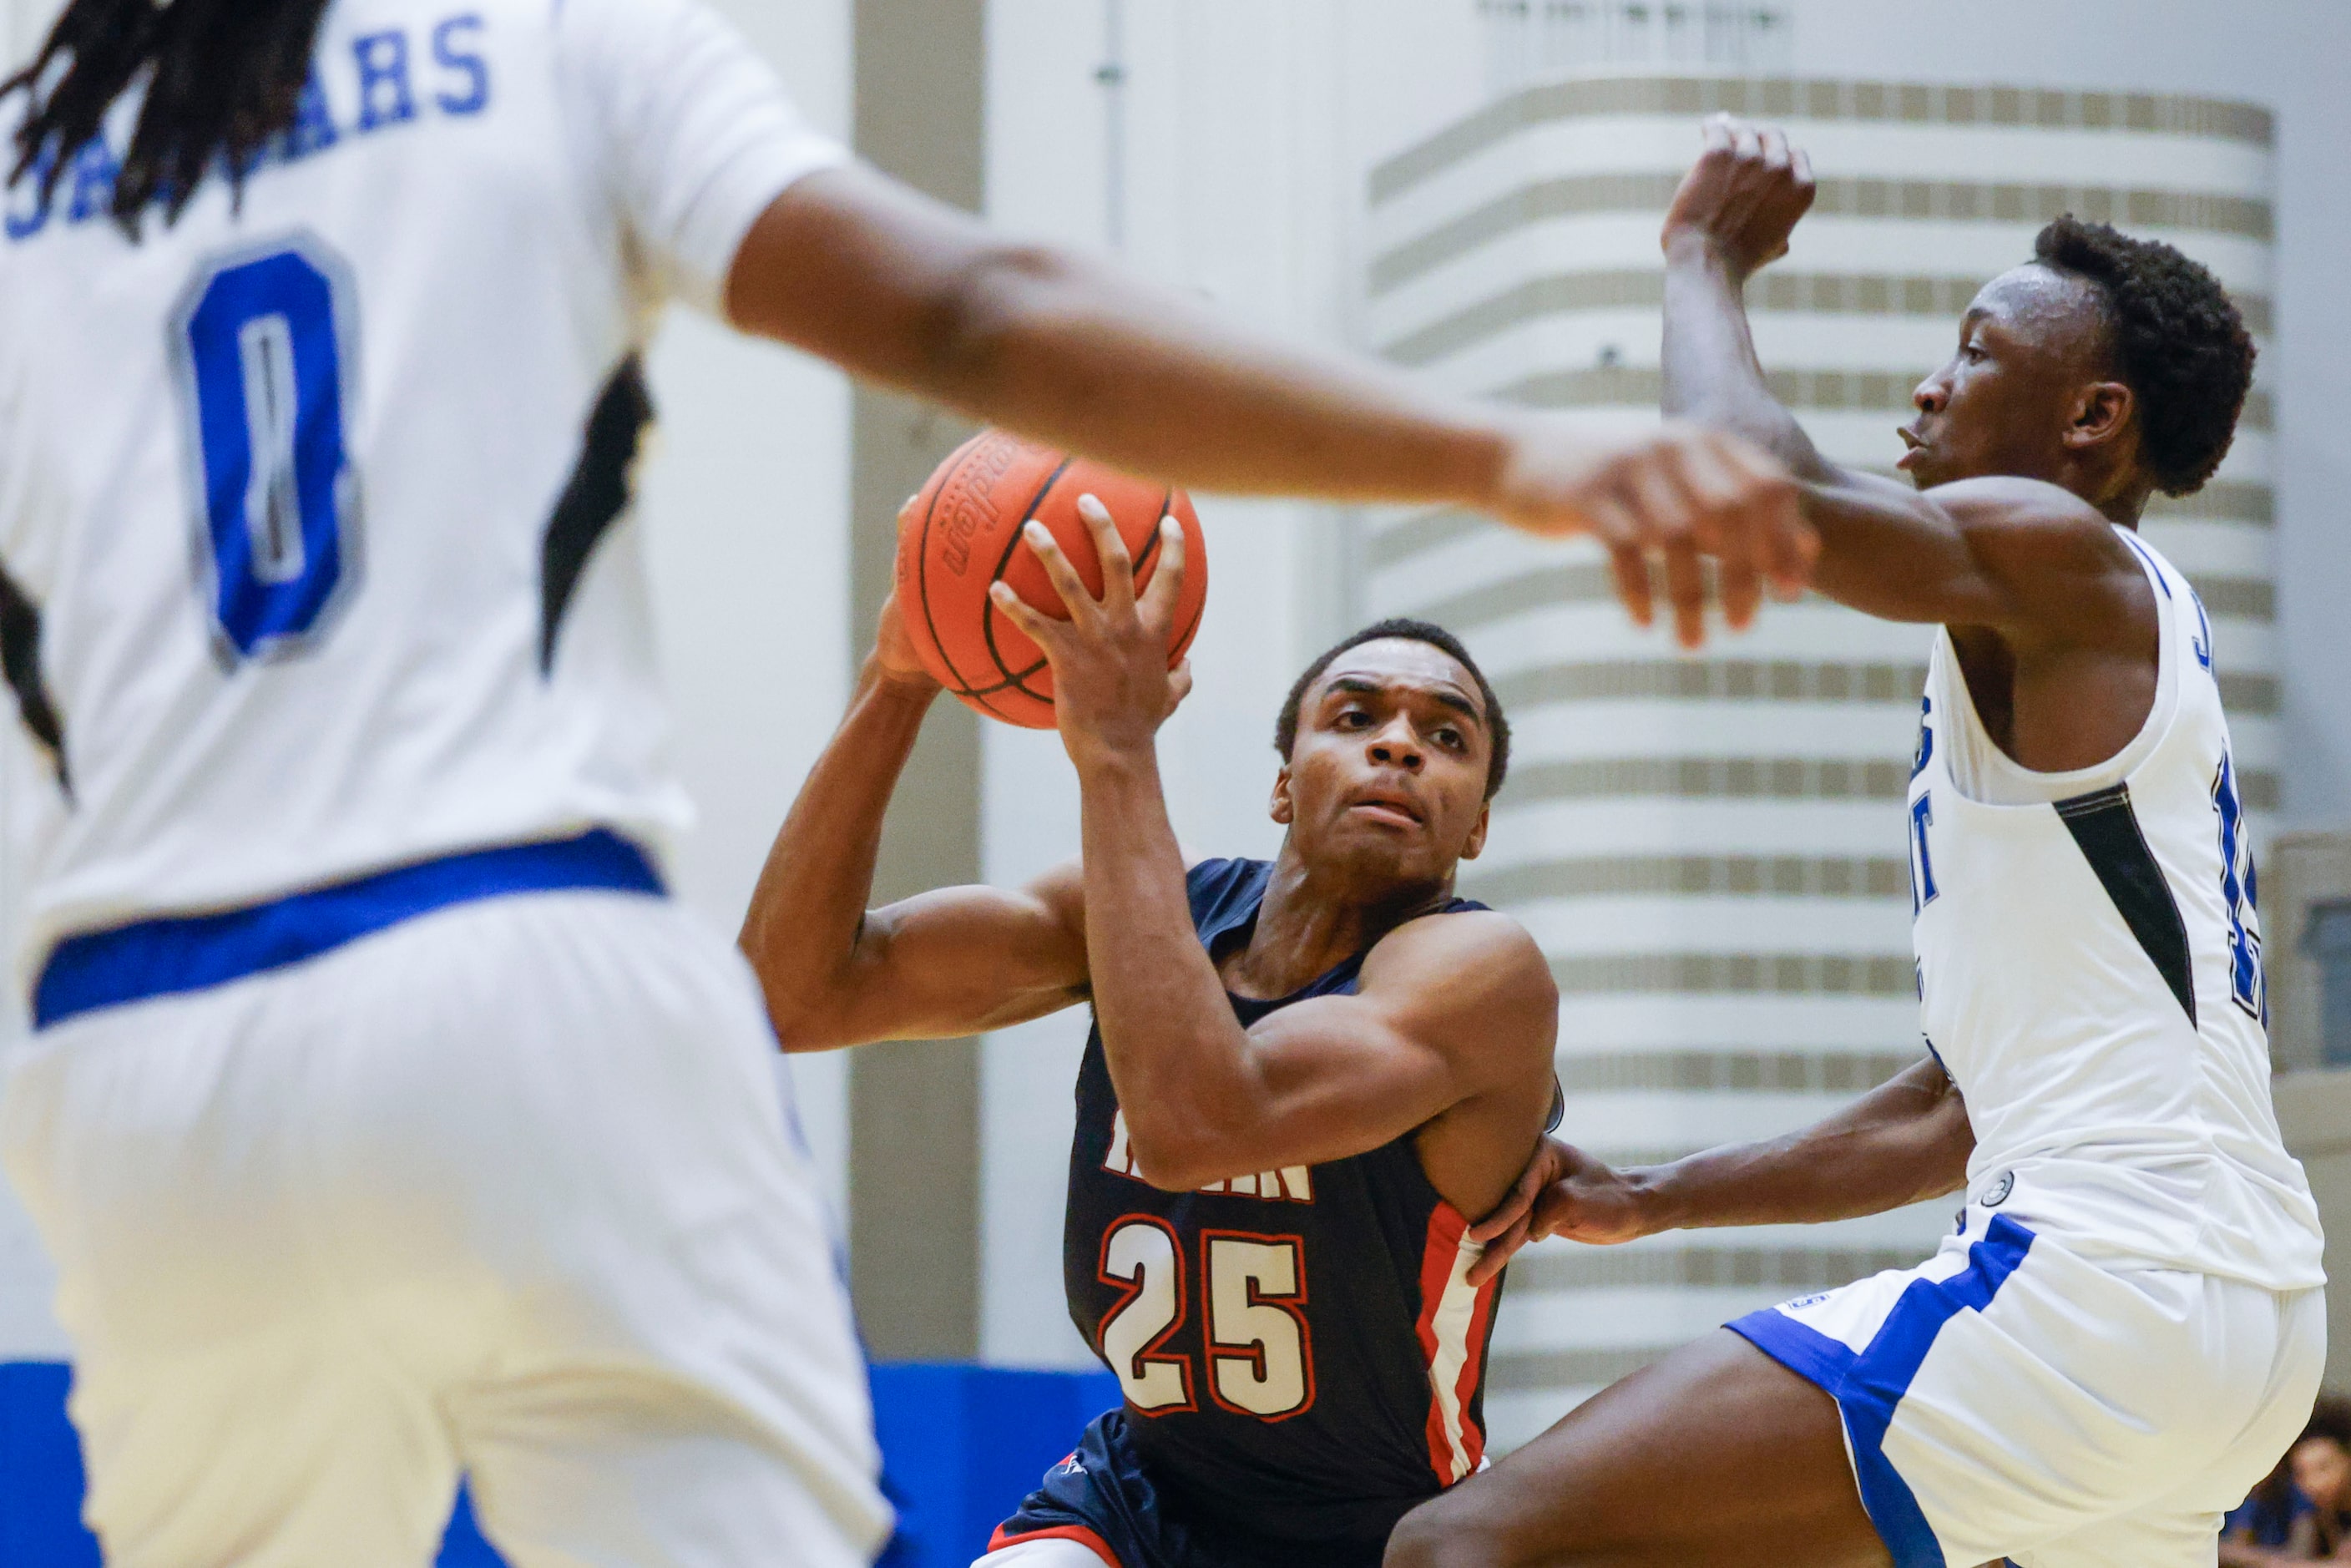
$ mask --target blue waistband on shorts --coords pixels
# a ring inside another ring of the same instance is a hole
[[[447,906],[509,894],[572,890],[611,891],[660,895],[665,891],[658,872],[641,848],[609,830],[596,829],[569,839],[507,845],[453,854],[286,896],[267,903],[208,915],[152,919],[68,937],[51,950],[34,988],[34,1027],[42,1030],[89,1011],[215,986],[300,962],[421,915]]]

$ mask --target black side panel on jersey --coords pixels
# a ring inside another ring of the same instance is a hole
[[[61,783],[67,780],[62,724],[38,668],[42,622],[40,611],[12,577],[0,569],[0,674],[16,695],[22,723],[50,753]]]
[[[2197,1016],[2189,943],[2184,923],[2173,894],[2139,827],[2126,783],[2055,803],[2055,808],[2116,907],[2194,1025]]]
[[[560,623],[588,561],[605,530],[625,511],[632,499],[631,476],[643,434],[654,414],[640,357],[632,353],[609,378],[587,423],[580,455],[549,522],[542,544],[542,630],[540,659],[542,674],[550,672]]]

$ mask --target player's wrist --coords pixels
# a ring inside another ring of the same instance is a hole
[[[1629,1168],[1619,1174],[1637,1225],[1637,1235],[1646,1236],[1685,1227],[1692,1223],[1693,1212],[1687,1183],[1678,1179],[1678,1164]]]
[[[1113,784],[1127,783],[1157,787],[1155,726],[1120,724],[1113,726],[1066,726],[1063,730],[1064,745],[1082,780]]]
[[[945,688],[921,668],[908,669],[885,663],[878,654],[869,654],[862,671],[863,683],[878,694],[895,701],[916,703],[925,706]]]
[[[1662,237],[1662,246],[1668,267],[1698,268],[1717,272],[1733,283],[1742,283],[1752,268],[1742,265],[1724,241],[1702,225],[1686,224],[1667,227]]]

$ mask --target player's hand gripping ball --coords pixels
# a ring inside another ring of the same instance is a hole
[[[1175,516],[1185,538],[1185,568],[1173,618],[1169,668],[1180,664],[1197,630],[1207,584],[1205,546],[1196,511],[1186,493],[991,430],[976,436],[944,461],[902,516],[896,560],[896,595],[910,641],[927,672],[969,707],[1015,725],[1042,729],[1054,727],[1053,677],[1043,652],[989,601],[989,585],[1001,579],[1029,605],[1065,621],[1069,615],[1041,563],[1020,538],[1023,525],[1033,518],[1048,529],[1095,596],[1103,592],[1101,561],[1076,504],[1082,495],[1092,494],[1106,507],[1134,560],[1137,593],[1148,586],[1158,564],[1161,518]]]

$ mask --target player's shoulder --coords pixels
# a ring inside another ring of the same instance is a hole
[[[1365,988],[1432,988],[1461,998],[1481,996],[1496,1001],[1513,1000],[1555,1006],[1558,990],[1545,956],[1529,930],[1512,916],[1480,906],[1420,915],[1384,936],[1366,956],[1363,971]]]

